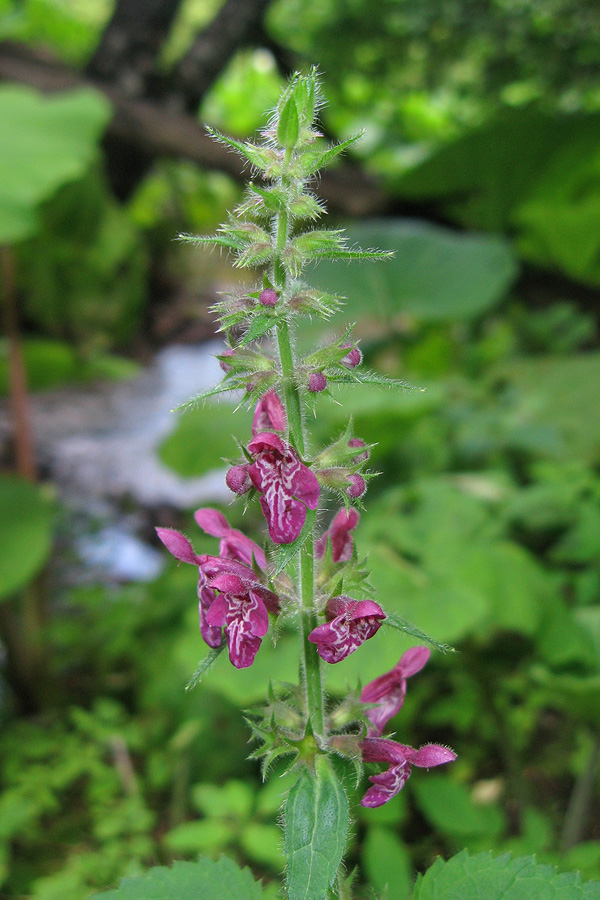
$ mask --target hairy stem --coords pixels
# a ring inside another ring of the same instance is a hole
[[[321,662],[315,645],[308,640],[308,636],[317,623],[314,608],[314,537],[311,533],[299,552],[299,563],[301,610],[300,616],[302,645],[301,668],[305,689],[310,733],[323,735],[324,725]],[[302,458],[306,451],[301,396],[295,381],[295,359],[288,322],[282,320],[278,325],[277,331],[279,355],[284,382],[284,398],[288,418],[290,442]],[[277,257],[274,264],[273,275],[276,287],[281,292],[286,290],[287,277],[282,257],[289,231],[289,220],[287,211],[281,211],[276,218],[274,229]],[[284,175],[282,186],[287,187],[288,182]]]

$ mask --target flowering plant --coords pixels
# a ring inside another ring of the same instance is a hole
[[[299,316],[330,317],[343,299],[312,289],[301,279],[305,264],[322,259],[381,260],[390,254],[347,246],[342,231],[308,226],[323,214],[323,206],[309,188],[318,170],[335,160],[355,139],[324,147],[314,119],[321,102],[316,72],[294,76],[284,91],[260,143],[241,142],[214,132],[214,137],[242,155],[263,180],[250,183],[243,201],[215,236],[183,239],[232,251],[237,267],[260,267],[264,273],[250,290],[228,295],[214,308],[229,345],[219,357],[224,376],[221,383],[202,397],[235,390],[255,409],[251,435],[225,479],[234,496],[259,500],[269,533],[265,550],[228,524],[224,516],[211,508],[196,511],[196,521],[205,532],[220,539],[218,556],[196,554],[188,538],[173,529],[157,528],[160,539],[177,559],[197,566],[200,632],[210,649],[197,674],[196,681],[226,645],[231,663],[238,669],[252,665],[272,620],[280,616],[296,623],[299,632],[300,685],[272,687],[267,707],[251,715],[251,726],[258,745],[252,756],[262,759],[264,775],[274,760],[286,756],[298,776],[285,805],[286,884],[289,900],[322,900],[335,882],[342,862],[349,821],[348,801],[334,756],[351,760],[360,775],[363,763],[388,764],[387,770],[370,776],[372,784],[361,801],[365,807],[381,806],[402,789],[413,767],[428,768],[455,760],[454,751],[434,743],[415,749],[382,736],[386,724],[403,706],[407,681],[426,665],[430,650],[420,645],[405,652],[395,667],[331,709],[324,690],[326,668],[359,651],[364,641],[376,639],[383,624],[393,624],[412,635],[421,634],[385,611],[370,594],[365,563],[359,562],[353,534],[371,474],[367,467],[371,448],[348,428],[335,442],[316,451],[312,446],[305,419],[317,393],[329,394],[336,384],[370,383],[393,387],[401,384],[367,370],[350,330],[302,358],[294,350],[293,331]],[[341,507],[325,528],[329,498]]]

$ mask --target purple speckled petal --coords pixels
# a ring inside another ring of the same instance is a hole
[[[231,529],[224,515],[218,510],[211,508],[201,508],[194,513],[194,517],[200,528],[208,534],[217,537],[224,537]]]
[[[243,595],[247,592],[248,586],[247,582],[236,574],[222,573],[210,580],[210,587],[225,593],[230,593],[236,595]]]
[[[248,451],[253,455],[267,451],[272,450],[279,454],[283,455],[290,446],[287,442],[277,435],[270,432],[261,432],[256,435],[248,445]]]
[[[411,774],[411,766],[409,762],[404,764],[390,767],[387,771],[378,775],[370,776],[369,780],[372,782],[372,787],[369,788],[361,800],[361,806],[368,808],[375,808],[380,806],[387,802],[395,796],[401,790]]]
[[[370,723],[369,735],[378,735],[382,733],[388,721],[396,715],[403,706],[406,694],[406,680],[402,679],[395,688],[387,692],[384,697],[377,706],[367,710],[366,715]]]
[[[305,504],[307,508],[312,510],[317,509],[320,492],[320,486],[316,475],[301,463],[297,461],[298,465],[294,470],[290,482],[291,490],[294,496]]]
[[[201,572],[199,572],[198,590],[199,606],[199,626],[202,637],[209,647],[214,648],[220,646],[222,638],[221,627],[210,626],[206,620],[206,615],[216,597],[216,592],[206,586],[205,580]]]
[[[279,486],[275,482],[260,499],[260,504],[269,528],[270,537],[277,544],[287,544],[293,542],[299,535],[306,519],[306,508],[300,501],[285,495]]]
[[[156,531],[159,538],[173,556],[179,560],[189,563],[198,565],[200,559],[193,549],[191,544],[187,538],[179,532],[173,529],[163,528],[157,527]]]
[[[254,542],[237,529],[231,528],[223,514],[213,508],[204,508],[196,511],[194,516],[199,526],[207,533],[213,536],[221,538],[219,549],[220,556],[237,560],[251,567],[253,558],[262,570],[266,571],[266,560],[263,550]]]

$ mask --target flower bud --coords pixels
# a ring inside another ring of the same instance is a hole
[[[348,441],[348,448],[365,448],[367,447],[366,443],[362,440],[358,438],[353,438]],[[362,452],[353,457],[352,461],[356,464],[367,460],[370,456],[370,452],[368,448]]]
[[[273,307],[277,304],[279,296],[277,292],[273,288],[268,288],[261,291],[259,296],[259,300],[260,304],[264,307]]]
[[[231,467],[227,472],[225,480],[228,488],[237,495],[244,495],[252,486],[247,465],[237,465]]]
[[[308,385],[309,392],[316,393],[323,391],[327,385],[327,380],[325,376],[322,372],[314,372],[309,375]]]
[[[342,349],[349,349],[349,353],[344,356],[339,363],[347,368],[352,369],[359,365],[362,361],[362,353],[357,346],[349,343],[340,345]]]
[[[219,364],[221,368],[225,373],[229,373],[233,371],[234,367],[222,358],[219,359]],[[224,350],[220,357],[230,357],[235,356],[235,350],[231,348]]]
[[[347,476],[347,480],[349,484],[346,491],[347,495],[352,499],[356,499],[362,496],[366,491],[366,484],[365,479],[360,475],[355,473]]]

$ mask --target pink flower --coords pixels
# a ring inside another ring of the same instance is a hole
[[[158,537],[177,559],[198,566],[198,587],[200,630],[203,638],[210,647],[220,647],[222,640],[222,627],[225,627],[230,659],[237,668],[249,666],[253,661],[268,624],[267,609],[278,613],[279,601],[276,595],[260,584],[251,568],[237,560],[196,554],[187,538],[173,529],[157,528]]]
[[[272,307],[276,305],[278,301],[279,295],[273,288],[268,288],[261,291],[259,295],[259,301],[262,306],[268,307]]]
[[[353,438],[348,441],[348,448],[366,448],[363,452],[359,453],[353,458],[353,462],[357,464],[364,461],[368,459],[370,455],[370,451],[367,447],[366,443],[361,439],[357,438]]]
[[[231,528],[223,514],[213,508],[201,508],[194,513],[194,518],[202,530],[215,537],[220,537],[219,554],[220,558],[227,558],[239,561],[251,567],[253,559],[264,572],[267,567],[264,552],[259,546],[240,531],[236,529]]]
[[[359,522],[359,513],[354,509],[349,510],[341,509],[336,515],[327,530],[315,543],[315,552],[318,559],[324,556],[328,539],[331,538],[332,556],[334,563],[349,561],[352,557],[353,551],[353,539],[350,533]]]
[[[211,582],[211,588],[220,591],[206,613],[206,621],[211,628],[225,628],[230,660],[236,668],[246,668],[252,664],[261,642],[268,629],[268,608],[273,612],[279,612],[279,601],[276,595],[252,578],[244,578],[234,574],[224,573],[215,577]]]
[[[256,407],[252,425],[252,435],[255,436],[262,432],[269,431],[276,432],[285,431],[287,424],[287,420],[285,410],[278,395],[275,390],[271,389],[265,393],[258,403]]]
[[[381,806],[397,794],[402,788],[411,774],[412,766],[428,768],[456,760],[456,754],[448,748],[434,744],[428,744],[417,750],[409,746],[399,744],[392,740],[376,737],[369,737],[360,743],[363,760],[367,762],[385,762],[390,764],[387,771],[369,778],[373,785],[367,791],[361,801],[361,806],[370,808]]]
[[[380,606],[371,600],[357,601],[344,595],[330,599],[326,608],[327,622],[315,628],[307,638],[317,645],[317,650],[322,659],[330,663],[340,662],[357,649],[362,643],[376,634],[385,615]]]
[[[359,365],[362,361],[362,353],[358,347],[350,343],[345,343],[340,345],[342,349],[347,349],[350,351],[340,360],[341,364],[347,368],[352,369]]]
[[[247,469],[253,485],[262,495],[260,499],[261,507],[267,521],[271,538],[276,544],[289,544],[298,537],[304,525],[307,508],[313,510],[317,508],[320,488],[317,478],[299,459],[293,447],[277,435],[270,432],[263,432],[255,436],[248,446],[248,450],[254,458],[254,463]]]
[[[393,669],[372,681],[363,688],[360,699],[364,703],[378,703],[376,707],[368,709],[366,714],[371,724],[369,731],[369,736],[379,736],[382,732],[389,719],[396,715],[403,705],[405,698],[407,686],[407,678],[417,673],[425,666],[430,656],[430,650],[425,647],[413,647],[406,651]]]

